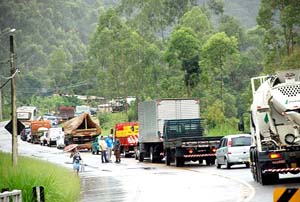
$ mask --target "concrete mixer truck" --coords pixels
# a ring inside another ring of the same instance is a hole
[[[285,174],[289,173],[296,174],[300,173],[300,136],[299,132],[300,128],[300,69],[296,70],[289,70],[278,72],[272,76],[264,76],[252,78],[251,82],[253,97],[253,101],[250,112],[250,128],[253,139],[253,143],[250,149],[250,165],[254,180],[264,185],[267,184],[275,184],[279,179],[279,174]]]

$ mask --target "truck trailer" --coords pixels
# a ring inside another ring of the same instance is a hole
[[[126,157],[133,156],[131,155],[135,154],[136,149],[138,140],[139,129],[139,125],[138,122],[122,122],[124,123],[119,123],[115,124],[114,131],[114,140],[119,139],[121,145],[120,150],[121,153]]]
[[[78,144],[78,149],[86,149],[91,150],[92,148],[92,143],[99,134],[101,134],[101,130],[100,126],[96,123],[88,113],[83,113],[78,116],[74,117],[74,118],[69,120],[64,123],[65,143],[66,146],[72,144]]]
[[[196,128],[198,131],[194,133],[181,133],[178,131],[176,136],[171,137],[171,134],[170,127],[166,127],[166,124],[173,125],[175,130],[176,125],[183,125],[184,120],[189,123],[185,124],[191,126],[192,119],[196,119],[197,126],[200,127],[200,114],[199,99],[156,99],[156,100],[141,102],[138,106],[139,135],[138,142],[137,157],[139,161],[143,161],[145,158],[149,158],[151,162],[159,162],[166,156],[166,163],[168,166],[173,159],[175,162],[176,166],[183,166],[185,161],[192,160],[197,160],[201,161],[205,155],[210,156],[207,164],[212,164],[215,158],[215,150],[208,150],[200,155],[193,154],[188,156],[185,152],[186,149],[192,148],[202,150],[198,146],[201,144],[212,148],[217,146],[220,138],[209,139],[209,137],[202,137],[203,128]],[[213,145],[210,145],[209,140],[214,141]],[[170,135],[166,134],[167,131]],[[206,144],[202,142],[202,139]]]
[[[278,72],[274,75],[270,76],[263,76],[252,78],[251,81],[253,97],[253,102],[251,106],[250,119],[250,128],[253,139],[253,143],[250,149],[251,170],[254,180],[264,185],[277,183],[279,179],[279,174],[285,174],[289,173],[296,174],[300,173],[300,87],[300,69],[296,70],[289,70]]]

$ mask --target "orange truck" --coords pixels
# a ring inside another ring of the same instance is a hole
[[[30,142],[35,144],[36,143],[41,143],[41,142],[40,138],[48,132],[49,128],[51,128],[51,124],[49,120],[39,120],[35,121],[31,121],[31,129]]]
[[[114,140],[119,139],[121,144],[121,153],[124,154],[125,157],[130,156],[132,156],[135,152],[137,145],[138,142],[139,126],[138,122],[126,122],[124,123],[118,123],[115,125],[114,132]]]

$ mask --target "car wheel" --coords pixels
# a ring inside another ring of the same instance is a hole
[[[219,164],[217,158],[216,161],[216,168],[219,169],[221,168],[221,164]]]
[[[225,162],[225,167],[228,169],[230,169],[231,165],[225,157],[224,164]]]

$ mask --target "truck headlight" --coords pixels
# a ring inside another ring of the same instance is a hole
[[[285,142],[289,144],[293,144],[295,140],[295,136],[292,134],[287,134],[285,137]]]

